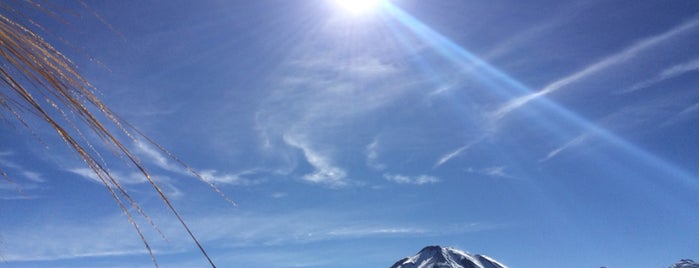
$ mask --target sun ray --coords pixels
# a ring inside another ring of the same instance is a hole
[[[352,14],[357,15],[365,14],[377,9],[380,5],[384,3],[384,0],[335,0],[336,4],[343,8],[345,10]]]
[[[577,126],[613,145],[620,149],[625,153],[674,178],[695,191],[699,191],[699,181],[695,176],[676,165],[649,152],[626,140],[612,132],[598,125],[545,97],[543,93],[539,93],[458,45],[393,4],[387,3],[384,7],[385,12],[397,21],[410,32],[422,40],[445,58],[451,60],[455,65],[474,73],[479,80],[495,89],[497,94],[506,99],[516,99],[523,94],[527,96],[536,95],[536,103],[571,122]],[[496,128],[503,118],[496,110],[489,119],[492,128]]]

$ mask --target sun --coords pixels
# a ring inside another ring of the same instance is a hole
[[[358,15],[369,13],[379,7],[381,3],[386,0],[334,0],[337,4],[347,11],[353,14]]]

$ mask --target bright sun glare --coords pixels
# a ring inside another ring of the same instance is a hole
[[[349,12],[353,14],[364,14],[369,12],[377,8],[383,0],[335,0],[336,3]]]

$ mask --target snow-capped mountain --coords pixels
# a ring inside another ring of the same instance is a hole
[[[395,263],[391,268],[507,268],[506,266],[489,257],[482,255],[473,255],[454,248],[437,246],[429,246],[424,248],[414,256],[405,258]]]
[[[694,260],[687,259],[683,259],[679,262],[670,266],[669,268],[699,268],[699,263],[692,261]]]

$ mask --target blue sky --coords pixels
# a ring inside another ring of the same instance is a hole
[[[354,12],[331,0],[259,1],[87,1],[86,6],[64,3],[52,4],[64,17],[64,23],[39,13],[38,19],[52,34],[45,37],[72,59],[113,110],[199,172],[234,200],[234,207],[161,152],[142,141],[127,142],[163,188],[219,267],[386,267],[428,245],[439,244],[488,255],[511,267],[664,267],[682,258],[699,259],[699,87],[699,4],[695,1],[432,1],[398,0],[381,3],[369,10]],[[2,267],[152,267],[152,262],[137,234],[106,190],[50,129],[29,116],[32,132],[7,117],[1,128],[0,166],[12,181],[0,180],[0,262]],[[204,267],[208,264],[150,186],[123,160],[104,150],[111,169],[163,232],[162,236],[142,218],[137,218],[162,267]]]

